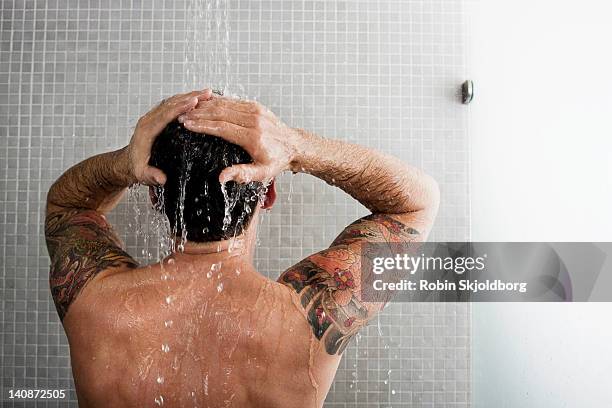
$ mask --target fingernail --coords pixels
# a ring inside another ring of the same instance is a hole
[[[185,120],[184,123],[185,126],[193,126],[194,124],[195,123],[191,120]]]

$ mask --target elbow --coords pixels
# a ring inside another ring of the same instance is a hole
[[[421,210],[426,211],[434,215],[437,214],[439,208],[440,202],[441,191],[438,182],[431,176],[426,174],[423,178],[423,190],[422,197]]]
[[[441,193],[439,184],[438,183],[432,176],[431,178],[430,176],[432,185],[431,188],[432,189],[431,196],[431,206],[434,213],[436,215],[439,208]]]
[[[64,208],[60,199],[59,200],[60,194],[58,184],[58,180],[56,180],[49,189],[47,193],[46,202],[46,215],[57,210]]]
[[[51,186],[47,192],[46,203],[47,209],[48,207],[58,205],[56,204],[57,188],[57,183],[58,185],[57,179]]]
[[[46,199],[46,205],[47,211],[51,205],[52,207],[53,205],[53,201],[55,193],[54,191],[55,189],[56,182],[54,182],[51,186],[47,192]]]

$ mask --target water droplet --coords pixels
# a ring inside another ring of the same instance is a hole
[[[287,197],[287,201],[291,203],[293,191],[293,178],[291,178],[289,182],[289,191]]]
[[[176,261],[172,258],[171,258],[167,260],[167,264],[169,265],[173,265],[175,262]]]
[[[240,275],[241,272],[240,269],[236,269],[235,271],[236,275]]]
[[[173,297],[172,296],[168,296],[165,298],[166,304],[170,305],[168,304],[172,303],[173,299]]]
[[[222,282],[217,285],[217,290],[219,293],[222,292],[223,288],[223,284]]]
[[[172,327],[173,323],[173,321],[172,320],[168,320],[164,322],[165,327],[168,328]]]
[[[164,399],[162,395],[159,396],[155,398],[155,402],[158,406],[162,406],[164,403]]]
[[[235,203],[229,196],[226,187],[226,183],[221,184],[221,189],[224,199],[225,204],[224,207],[224,214],[222,230],[224,231],[228,228],[231,221],[231,211]]]
[[[170,348],[168,344],[163,344],[161,348],[164,353],[168,353],[170,350]]]
[[[160,376],[158,376],[157,379],[157,383],[159,384],[163,384],[164,382],[164,377]]]
[[[396,394],[396,391],[395,390],[391,390],[391,394],[394,395]]]

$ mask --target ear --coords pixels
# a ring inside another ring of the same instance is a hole
[[[263,209],[269,209],[273,206],[276,199],[276,196],[275,181],[273,178],[272,180],[269,186],[268,186],[264,201],[261,207]]]
[[[148,189],[149,193],[149,197],[153,206],[154,207],[155,207],[158,201],[157,195],[155,193],[154,187],[150,186],[149,187]]]

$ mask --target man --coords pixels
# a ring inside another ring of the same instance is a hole
[[[284,125],[273,113],[254,102],[217,96],[206,90],[171,97],[140,118],[128,147],[89,158],[68,170],[51,188],[48,195],[46,235],[51,262],[51,291],[70,344],[73,371],[80,407],[186,406],[215,407],[322,407],[346,344],[383,305],[360,300],[360,254],[362,242],[401,242],[425,240],[437,212],[439,194],[434,179],[392,157],[364,147],[327,139]],[[328,248],[306,258],[284,272],[276,283],[255,271],[252,261],[259,209],[271,207],[275,198],[274,177],[286,170],[311,174],[346,191],[373,212],[347,227]],[[125,250],[104,215],[115,206],[127,187],[136,183],[148,184],[155,207],[167,214],[178,248],[160,263],[140,266]]]

